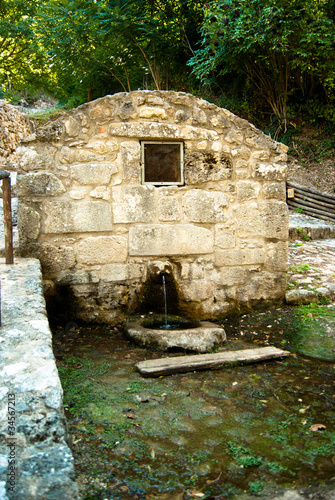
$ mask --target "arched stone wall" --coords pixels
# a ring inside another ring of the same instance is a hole
[[[221,108],[188,94],[166,91],[137,91],[108,96],[83,105],[38,129],[17,150],[21,170],[18,178],[20,255],[37,257],[41,260],[47,298],[66,292],[76,303],[75,314],[87,320],[119,320],[125,314],[135,310],[142,286],[151,270],[168,264],[178,286],[183,310],[190,316],[209,319],[251,308],[260,303],[278,302],[283,299],[286,285],[288,212],[285,200],[286,146],[272,140],[248,122]],[[141,141],[168,141],[181,142],[184,150],[184,185],[143,185],[141,174]]]

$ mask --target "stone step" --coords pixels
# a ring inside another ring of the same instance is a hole
[[[316,218],[295,212],[291,211],[289,213],[289,239],[292,241],[297,239],[306,240],[313,240],[335,238],[335,225],[329,222]]]

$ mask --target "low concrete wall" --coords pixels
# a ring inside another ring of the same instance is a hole
[[[33,259],[16,259],[14,265],[5,265],[2,258],[0,264],[2,325],[0,329],[0,473],[0,499],[15,499],[25,500],[34,499],[55,500],[60,498],[79,499],[77,487],[74,481],[74,466],[72,454],[68,444],[68,439],[62,401],[62,389],[58,375],[52,348],[51,337],[42,289],[42,279],[39,260]]]

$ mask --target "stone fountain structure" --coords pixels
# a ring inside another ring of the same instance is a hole
[[[151,275],[168,269],[176,284],[180,313],[198,320],[215,320],[223,316],[246,311],[258,306],[282,302],[285,294],[287,260],[288,214],[285,192],[286,166],[286,147],[265,135],[251,124],[228,111],[188,94],[168,91],[135,91],[105,97],[83,105],[62,115],[38,129],[24,141],[17,151],[20,164],[18,179],[20,250],[21,256],[37,257],[41,261],[45,292],[50,314],[56,309],[88,321],[120,321],[126,316],[140,310],[146,286]]]

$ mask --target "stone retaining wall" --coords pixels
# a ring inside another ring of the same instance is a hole
[[[285,295],[287,258],[288,216],[285,193],[286,165],[286,146],[272,140],[252,125],[229,112],[188,94],[164,91],[137,91],[108,96],[81,106],[36,131],[17,150],[21,170],[18,179],[20,247],[21,256],[34,256],[41,260],[46,294],[50,304],[63,297],[63,304],[75,304],[73,314],[87,320],[119,321],[124,314],[136,310],[143,285],[147,279],[151,269],[168,267],[178,286],[182,309],[187,315],[204,319],[215,319],[222,315],[251,308],[260,302],[281,301]],[[184,148],[184,185],[143,185],[141,174],[141,141],[181,141]]]
[[[0,265],[2,326],[0,326],[0,423],[0,498],[4,500],[38,500],[79,499],[77,487],[73,479],[74,471],[73,458],[69,446],[62,401],[62,391],[52,350],[51,337],[42,289],[42,281],[40,263],[35,259],[17,259],[14,265],[5,265],[2,258]]]

